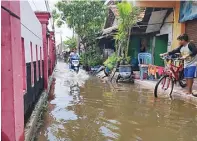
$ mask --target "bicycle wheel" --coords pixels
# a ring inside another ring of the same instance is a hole
[[[179,85],[183,88],[185,88],[187,86],[186,79],[184,79],[184,71],[182,70],[179,75]]]
[[[162,76],[157,83],[154,90],[154,96],[157,97],[158,97],[158,94],[166,95],[170,95],[171,96],[174,86],[174,82],[172,78],[171,78],[167,75],[163,76]]]

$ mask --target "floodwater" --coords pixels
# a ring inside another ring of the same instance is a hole
[[[99,79],[94,77],[89,77],[84,71],[80,70],[79,75],[69,71],[64,63],[58,62],[55,75],[56,81],[54,93],[54,97],[49,102],[48,107],[48,111],[45,115],[44,120],[44,125],[41,129],[38,138],[39,141],[197,141],[197,110],[196,106],[177,100],[171,100],[166,98],[154,99],[153,95],[151,90],[143,89],[137,85],[125,84],[121,86],[115,86],[103,82]]]

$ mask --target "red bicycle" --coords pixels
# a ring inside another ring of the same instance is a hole
[[[179,84],[182,88],[186,87],[186,80],[184,78],[184,67],[183,60],[179,57],[175,57],[175,58],[171,56],[163,56],[162,59],[164,60],[165,64],[165,68],[163,74],[163,75],[159,80],[156,85],[154,91],[154,96],[157,97],[158,97],[158,93],[167,94],[171,95],[170,96],[170,98],[173,91],[174,85],[175,84],[177,83],[175,82],[179,82]]]

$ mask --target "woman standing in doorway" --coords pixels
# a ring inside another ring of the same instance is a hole
[[[143,53],[147,51],[147,41],[144,39],[141,40],[140,53]]]

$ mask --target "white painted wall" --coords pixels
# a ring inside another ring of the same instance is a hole
[[[46,11],[51,13],[50,3],[54,1],[55,3],[58,1],[54,0],[28,0],[29,3],[33,11],[37,11],[46,12]],[[49,21],[48,28],[51,32],[52,30],[52,26],[53,20],[51,17]]]
[[[163,26],[162,26],[160,30],[160,34],[156,35],[158,36],[161,35],[168,34],[168,51],[172,50],[171,49],[171,45],[173,36],[173,11],[166,19]]]
[[[38,47],[38,60],[40,60],[40,47],[43,47],[42,36],[42,28],[40,23],[30,5],[28,1],[20,1],[21,5],[20,7],[21,15],[21,35],[24,39],[25,49],[25,57],[26,63],[31,62],[31,57],[30,42],[32,42],[33,57],[33,61],[36,61],[36,44]],[[43,51],[41,52],[43,53]],[[43,56],[43,54],[41,55]],[[43,61],[43,58],[42,59]]]

